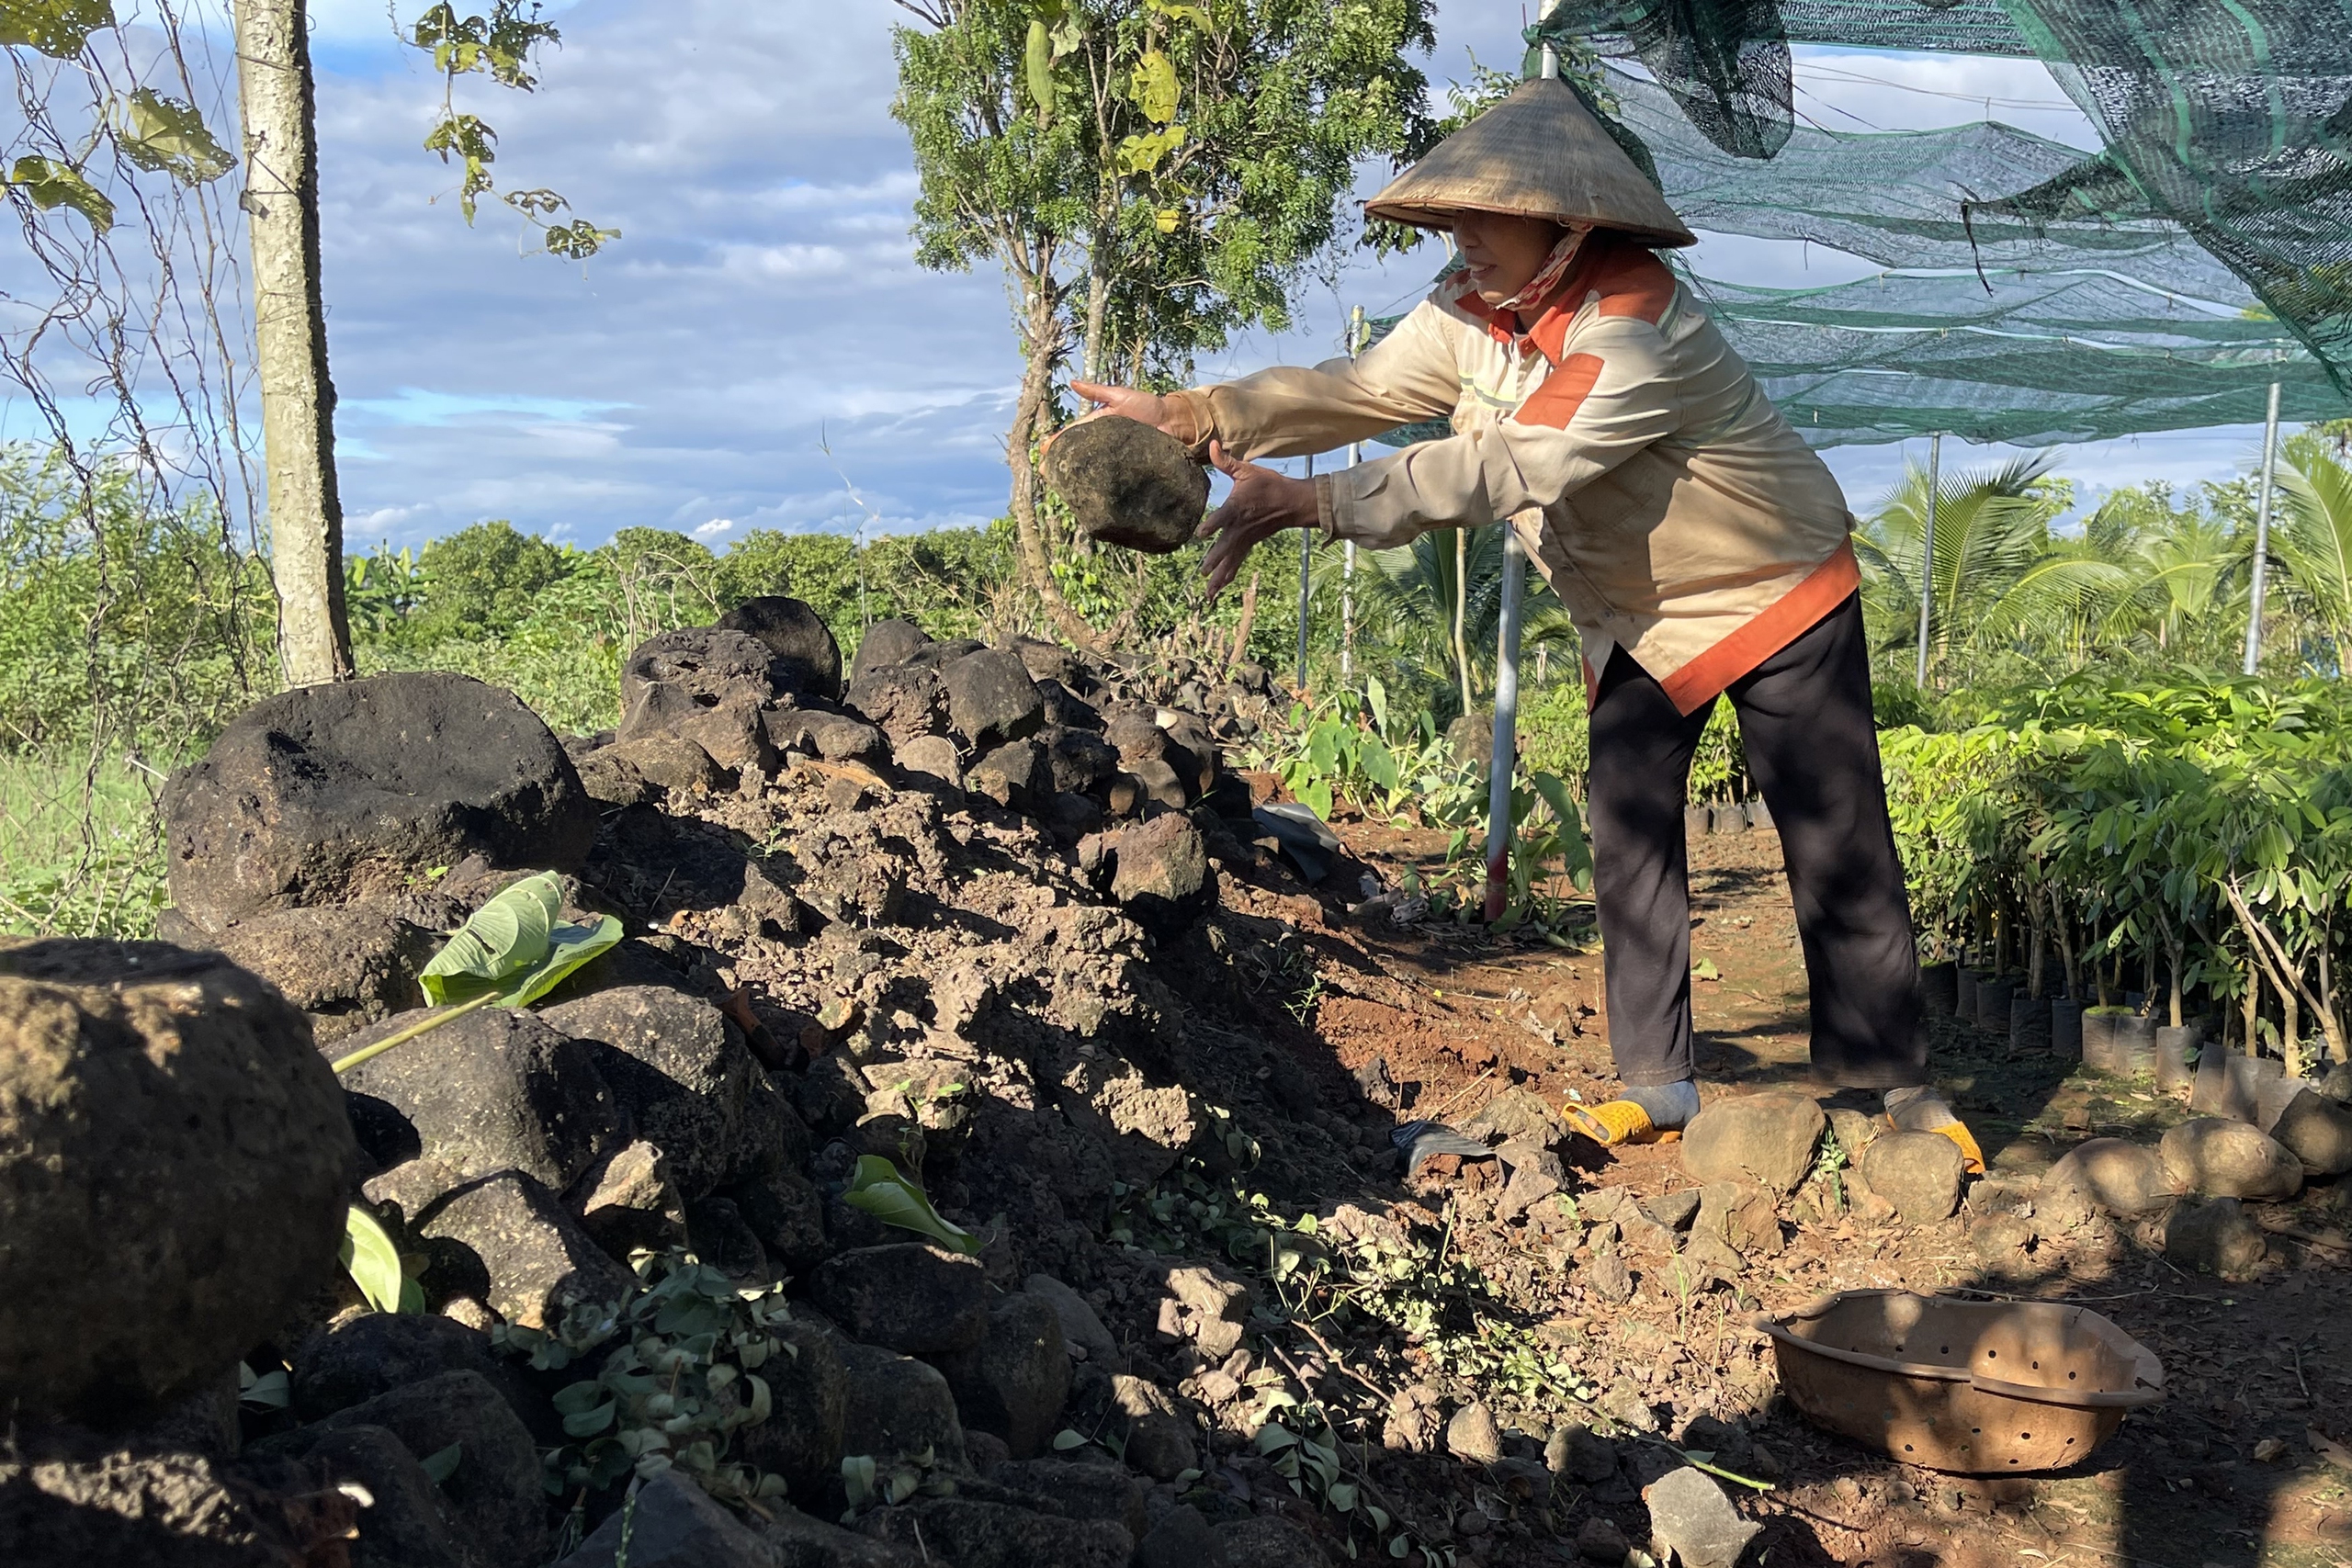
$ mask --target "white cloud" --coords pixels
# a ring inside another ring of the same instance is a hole
[[[695,537],[707,539],[715,538],[732,531],[737,525],[732,519],[714,519],[695,527],[692,532]]]

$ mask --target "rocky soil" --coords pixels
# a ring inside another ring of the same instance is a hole
[[[1706,1111],[1685,1142],[1609,1156],[1562,1135],[1556,1107],[1610,1085],[1598,953],[1393,919],[1405,869],[1438,872],[1443,836],[1346,822],[1339,867],[1307,884],[1262,815],[1273,781],[1232,772],[1226,752],[1272,718],[1263,672],[1091,664],[1045,644],[936,644],[902,624],[874,627],[853,667],[789,601],[753,601],[716,627],[659,637],[628,660],[620,729],[557,743],[501,694],[449,676],[400,676],[264,705],[173,787],[175,940],[235,961],[306,1014],[319,1052],[337,1057],[418,1017],[417,972],[447,931],[524,870],[562,871],[571,912],[620,916],[628,938],[530,1012],[482,1011],[377,1058],[342,1079],[359,1160],[347,1187],[393,1234],[425,1311],[373,1313],[335,1269],[254,1307],[202,1392],[162,1418],[52,1388],[0,1458],[0,1557],[11,1562],[714,1564],[1316,1563],[1362,1556],[1453,1563],[2079,1561],[2322,1562],[2352,1530],[2352,1437],[2336,1423],[2352,1361],[2325,1322],[2347,1297],[2339,1185],[2352,1120],[2322,1086],[2208,1085],[2199,1107],[1947,1017],[1936,1020],[1938,1072],[1984,1142],[1993,1174],[1967,1182],[1944,1139],[1884,1134],[1860,1097],[1821,1099],[1803,1084],[1804,986],[1769,830],[1694,845]],[[1982,1481],[1905,1468],[1802,1424],[1748,1316],[1868,1284],[2092,1303],[2165,1358],[2173,1395],[2072,1472]],[[975,1251],[888,1224],[849,1200],[876,1160],[916,1180]],[[607,1405],[678,1440],[633,1470]],[[72,1335],[53,1313],[6,1345]]]

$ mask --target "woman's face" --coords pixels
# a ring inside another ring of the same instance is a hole
[[[1489,306],[1497,306],[1514,296],[1534,277],[1565,231],[1561,226],[1548,220],[1521,216],[1464,212],[1455,218],[1453,231],[1460,253],[1480,298]]]

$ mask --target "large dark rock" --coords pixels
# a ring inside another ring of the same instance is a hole
[[[888,759],[889,740],[877,727],[848,715],[820,708],[795,707],[770,710],[764,716],[767,734],[779,750],[812,755],[832,761],[859,761],[873,767]]]
[[[2352,1111],[2333,1098],[2304,1089],[2294,1096],[2272,1127],[2272,1135],[2300,1159],[2307,1174],[2333,1177],[2352,1171]]]
[[[229,1368],[334,1275],[358,1150],[334,1077],[311,1043],[309,1024],[278,993],[222,958],[160,944],[48,940],[0,948],[0,1389],[20,1417],[63,1417],[114,1430],[175,1402]]]
[[[982,649],[944,666],[940,673],[953,731],[973,750],[980,753],[1035,734],[1044,724],[1043,697],[1018,655],[1005,649]]]
[[[937,671],[925,665],[901,663],[877,666],[858,674],[849,686],[843,702],[884,731],[895,750],[920,737],[944,735],[949,727],[946,697]]]
[[[743,631],[690,628],[662,633],[640,645],[623,665],[621,675],[622,719],[617,737],[623,743],[661,735],[697,742],[720,767],[737,771],[774,769],[775,751],[763,722],[765,705],[788,686],[788,677],[765,643]]]
[[[1058,1427],[1070,1385],[1069,1350],[1053,1303],[1024,1292],[1003,1295],[989,1307],[986,1337],[969,1350],[938,1358],[936,1363],[949,1381],[964,1427],[1002,1438],[1014,1460],[1027,1460],[1043,1452]]]
[[[2218,1118],[2197,1118],[2167,1129],[2158,1146],[2163,1163],[2179,1189],[2204,1196],[2276,1201],[2292,1197],[2302,1189],[2302,1163],[2290,1150],[2251,1124]]]
[[[899,1507],[874,1510],[859,1522],[859,1529],[877,1539],[905,1547],[920,1547],[959,1568],[1034,1568],[1042,1563],[1059,1568],[1126,1568],[1135,1542],[1125,1529],[1110,1521],[1069,1519],[1002,1504],[946,1497],[919,1499]]]
[[[336,909],[279,910],[233,923],[205,943],[275,986],[311,1018],[315,1038],[323,1045],[424,1001],[416,978],[441,944],[441,938],[388,908],[362,905]]]
[[[737,1516],[677,1471],[662,1474],[638,1490],[629,1517],[616,1509],[563,1562],[566,1568],[616,1568],[625,1561],[628,1568],[778,1568],[778,1549],[753,1522]],[[816,1564],[859,1563],[866,1560],[855,1555],[828,1555],[805,1559]],[[861,1548],[869,1544],[836,1527],[820,1527]],[[628,1537],[625,1560],[621,1551],[623,1534]]]
[[[440,1488],[463,1537],[489,1564],[537,1563],[546,1557],[547,1537],[538,1452],[528,1431],[492,1385],[476,1372],[458,1370],[404,1386],[327,1417],[321,1426],[332,1431],[373,1427],[389,1430],[417,1459],[424,1460],[460,1444],[459,1462]]]
[[[1191,540],[1204,517],[1210,487],[1207,475],[1181,443],[1151,426],[1123,417],[1099,416],[1065,427],[1046,447],[1043,466],[1047,481],[1070,509],[1074,520],[1089,538],[1156,555],[1170,553]]]
[[[380,1427],[361,1425],[345,1427],[307,1427],[266,1441],[266,1450],[299,1459],[322,1472],[325,1486],[340,1490],[356,1484],[368,1498],[356,1519],[349,1557],[351,1568],[475,1568],[481,1562],[465,1544],[461,1524],[416,1457],[393,1433]]]
[[[583,863],[596,830],[596,809],[553,733],[513,694],[462,675],[417,672],[300,688],[266,699],[232,721],[202,761],[172,775],[163,793],[173,902],[198,927],[212,931],[262,912],[356,902],[406,889],[427,871],[478,856],[492,868],[575,871]]]
[[[550,1443],[561,1442],[560,1424],[548,1420],[551,1408],[520,1371],[520,1363],[494,1351],[489,1335],[440,1314],[363,1313],[311,1336],[297,1348],[291,1374],[291,1409],[298,1419],[311,1423],[403,1386],[450,1371],[473,1371],[496,1387],[520,1418]]]
[[[853,1379],[847,1356],[852,1348],[833,1335],[806,1322],[791,1322],[779,1325],[777,1336],[792,1348],[786,1355],[771,1359],[761,1371],[771,1391],[772,1412],[765,1421],[738,1430],[733,1446],[748,1463],[784,1477],[795,1496],[812,1499],[839,1479],[841,1461],[845,1453],[880,1451],[847,1447],[847,1420],[853,1396]]]
[[[806,1272],[831,1253],[824,1229],[824,1195],[796,1168],[783,1168],[729,1190],[739,1213],[774,1260],[794,1273]]]
[[[842,1441],[843,1452],[878,1456],[932,1453],[937,1465],[960,1472],[969,1465],[964,1433],[952,1393],[944,1375],[929,1363],[874,1346],[843,1343],[840,1350],[846,1379]]]
[[[1050,726],[1039,736],[1046,750],[1054,791],[1092,795],[1106,788],[1120,769],[1117,750],[1098,735],[1082,728]]]
[[[1056,1458],[1038,1458],[1030,1460],[1000,1461],[987,1468],[988,1480],[1009,1490],[1046,1500],[1051,1506],[1044,1510],[1078,1519],[1100,1519],[1116,1523],[1139,1540],[1148,1529],[1146,1487],[1122,1465],[1102,1461],[1089,1462]]]
[[[914,623],[901,619],[888,619],[876,623],[865,631],[851,668],[852,682],[862,678],[867,671],[912,660],[933,640]]]
[[[548,1187],[519,1172],[506,1171],[460,1186],[424,1212],[413,1225],[430,1258],[424,1283],[438,1300],[465,1295],[483,1303],[509,1323],[538,1330],[554,1327],[570,1305],[620,1303],[634,1292],[635,1280],[629,1269],[605,1253]]]
[[[426,1158],[443,1170],[447,1186],[513,1168],[560,1191],[586,1170],[616,1131],[616,1105],[593,1048],[568,1037],[529,1011],[492,1008],[477,1010],[359,1065],[342,1076],[347,1092],[389,1109],[391,1118],[368,1122],[369,1153],[387,1168],[411,1156]],[[399,1015],[350,1039],[338,1051],[354,1051],[420,1020],[421,1013]]]
[[[1147,931],[1164,939],[1182,933],[1216,898],[1216,885],[1204,840],[1198,828],[1184,814],[1169,812],[1137,824],[1124,827],[1088,840],[1080,848],[1080,865]]]
[[[910,1354],[948,1353],[968,1349],[980,1343],[988,1329],[987,1272],[978,1259],[914,1241],[852,1249],[829,1259],[816,1269],[811,1280],[813,1299],[854,1339]]]
[[[756,637],[773,652],[787,690],[805,695],[837,701],[842,691],[842,660],[837,641],[824,620],[805,602],[786,596],[772,595],[750,598],[724,614],[714,624],[715,629],[741,631]]]
[[[322,1483],[320,1469],[282,1457],[257,1455],[235,1462],[196,1453],[125,1451],[53,1456],[24,1454],[0,1451],[0,1559],[15,1568],[293,1568],[343,1562],[340,1540],[355,1529],[362,1513],[356,1501]]]
[[[622,987],[548,1009],[541,1015],[555,1031],[606,1048],[598,1065],[620,1104],[632,1115],[637,1133],[664,1152],[679,1192],[690,1202],[723,1186],[807,1159],[808,1131],[751,1052],[736,1026],[709,1004],[680,991],[658,987]]]

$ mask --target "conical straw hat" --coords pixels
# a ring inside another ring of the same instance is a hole
[[[1446,140],[1364,205],[1367,216],[1419,227],[1451,229],[1455,213],[1476,211],[1538,217],[1622,231],[1645,244],[1681,246],[1696,242],[1659,193],[1569,86],[1555,79],[1527,80],[1505,99]]]

